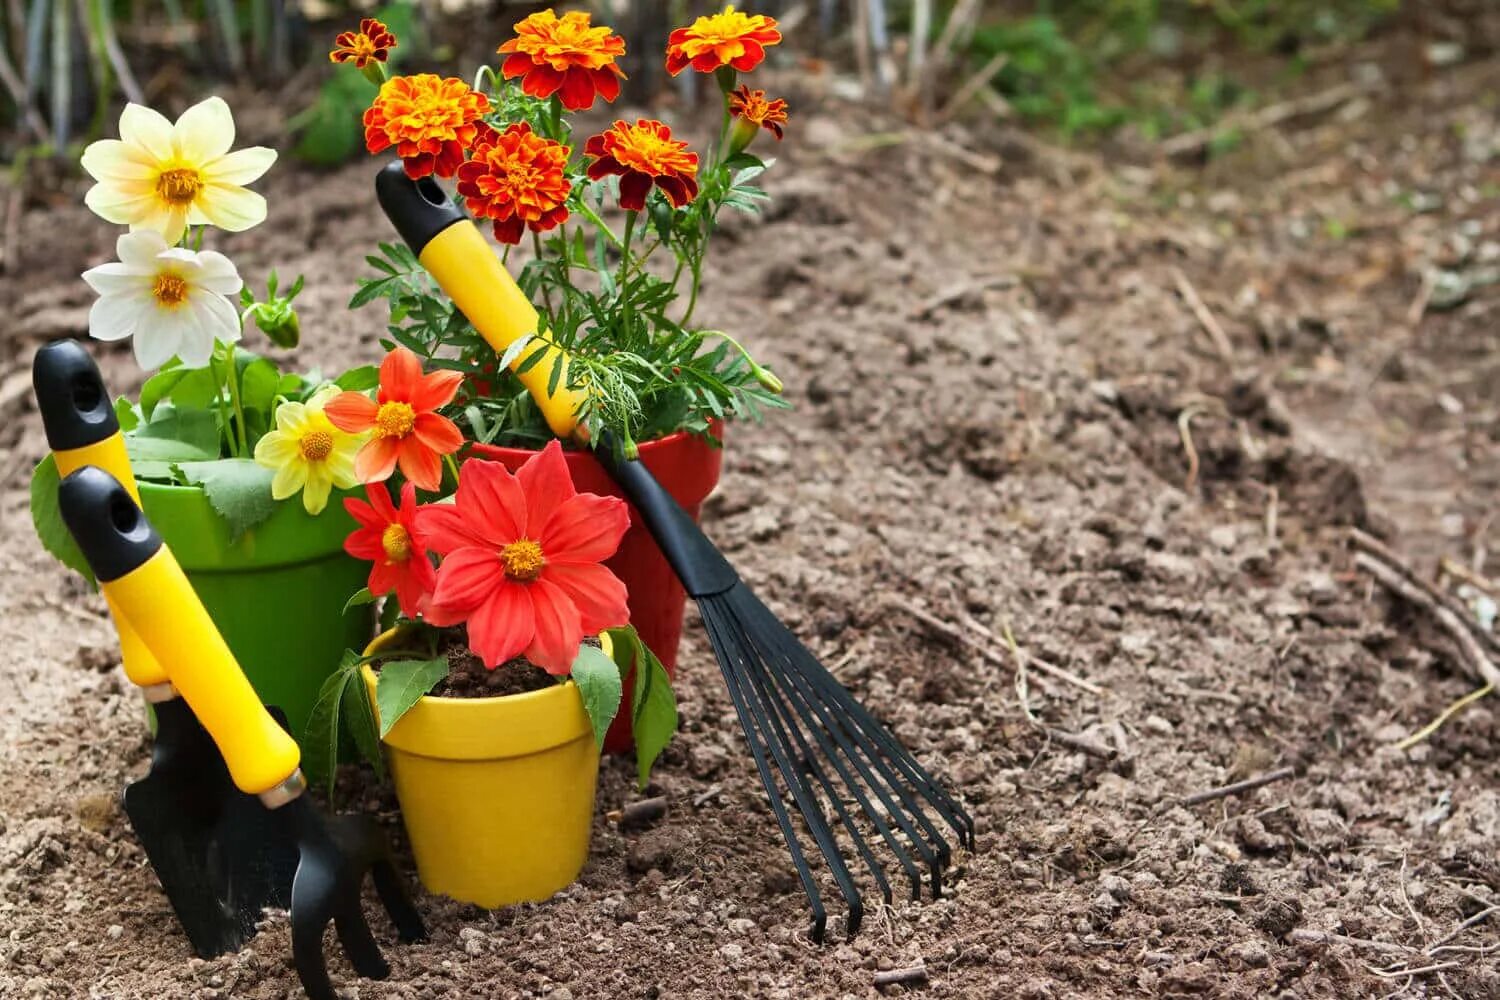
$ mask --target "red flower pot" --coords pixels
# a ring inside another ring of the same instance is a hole
[[[630,511],[631,525],[614,556],[606,564],[625,584],[632,623],[645,643],[674,677],[687,595],[633,507]],[[639,445],[639,459],[696,522],[703,503],[719,482],[723,452],[691,433],[682,432]],[[621,491],[589,451],[571,449],[564,454],[577,491],[623,498]],[[603,749],[611,753],[622,753],[633,746],[629,708],[630,677],[626,679],[626,699],[607,735]],[[513,472],[535,454],[534,450],[477,444],[471,449],[474,457],[502,462]],[[712,433],[723,441],[723,426],[716,423]]]

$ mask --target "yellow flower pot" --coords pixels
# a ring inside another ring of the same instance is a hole
[[[588,857],[599,755],[577,686],[571,681],[542,690],[494,698],[424,697],[400,719],[383,741],[421,882],[428,891],[488,908],[546,899],[576,880]],[[376,674],[367,664],[362,672],[372,706],[376,706]],[[366,651],[369,655],[389,646],[396,632],[380,635]]]

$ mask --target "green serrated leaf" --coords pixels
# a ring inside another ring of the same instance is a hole
[[[355,667],[352,672],[354,678],[343,687],[342,712],[345,727],[350,734],[359,753],[374,769],[379,778],[384,779],[385,769],[374,712],[371,707],[361,668]]]
[[[400,718],[447,675],[448,663],[445,657],[428,660],[402,660],[382,665],[378,675],[377,693],[380,721],[380,736],[385,737]]]
[[[349,680],[350,673],[343,664],[323,682],[310,714],[301,742],[303,751],[302,766],[310,782],[314,784],[326,784],[330,803],[333,798],[340,739],[340,718],[344,697],[344,689]],[[347,650],[344,659],[346,664],[353,653]]]
[[[176,463],[187,483],[202,487],[211,506],[227,524],[232,542],[242,536],[246,531],[270,517],[276,507],[270,488],[275,473],[250,459],[229,458],[210,461],[187,461]]]
[[[533,340],[533,335],[528,333],[516,338],[506,349],[499,359],[498,368],[510,368],[515,361]]]
[[[62,519],[58,499],[60,476],[54,457],[50,453],[35,467],[30,484],[30,504],[33,523],[38,538],[46,551],[69,568],[81,574],[92,586],[94,579],[92,571]]]
[[[571,669],[571,676],[578,688],[593,729],[596,745],[602,749],[605,734],[618,711],[622,699],[623,689],[620,669],[613,660],[597,647],[583,645]]]

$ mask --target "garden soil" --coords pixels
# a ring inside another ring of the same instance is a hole
[[[682,729],[654,779],[670,810],[652,829],[621,834],[604,815],[639,797],[626,759],[603,766],[592,857],[579,882],[548,902],[489,912],[424,895],[430,942],[387,949],[389,981],[356,981],[329,935],[330,966],[348,998],[874,998],[876,972],[925,964],[927,981],[884,992],[933,998],[1500,996],[1500,919],[1464,922],[1500,898],[1500,701],[1480,701],[1409,752],[1393,745],[1475,686],[1447,634],[1352,568],[1349,528],[1374,531],[1422,570],[1500,550],[1500,338],[1500,222],[1495,59],[1413,75],[1372,52],[1360,78],[1372,88],[1319,115],[1292,117],[1209,164],[1056,150],[1000,125],[921,131],[804,88],[763,220],[732,222],[719,245],[703,319],[736,333],[786,380],[792,411],[730,430],[723,485],[705,508],[705,527],[760,595],[971,807],[978,849],[959,852],[941,899],[873,907],[853,941],[836,915],[826,945],[808,940],[808,914],[706,642],[690,620],[679,676]],[[6,639],[0,682],[0,996],[22,998],[297,998],[285,914],[272,914],[246,951],[207,962],[193,958],[118,807],[119,790],[148,764],[139,700],[121,675],[103,602],[41,552],[28,523],[27,476],[46,448],[27,385],[31,353],[49,337],[84,334],[90,295],[77,273],[111,256],[112,232],[81,208],[81,184],[32,191],[7,253],[0,434],[0,627]],[[334,367],[376,359],[382,316],[343,311],[367,248],[391,235],[372,202],[370,161],[327,174],[278,165],[267,225],[223,242],[249,276],[306,271],[300,364]],[[400,835],[390,792],[351,773],[342,806],[375,811]],[[1184,796],[1285,767],[1295,776],[1189,807]],[[242,95],[242,132],[263,139],[281,127],[275,108]],[[1088,690],[1033,667],[1019,686],[1006,629],[1027,654],[1087,680]],[[120,392],[140,384],[127,352],[103,350],[107,379]],[[1049,730],[1116,748],[1114,760],[1082,752]]]

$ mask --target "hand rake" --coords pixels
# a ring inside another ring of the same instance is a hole
[[[367,816],[324,818],[308,798],[296,742],[268,715],[177,563],[123,485],[101,468],[88,465],[64,478],[58,492],[64,520],[110,600],[134,628],[216,744],[238,789],[261,800],[280,836],[297,845],[298,859],[289,899],[294,963],[305,991],[312,1000],[336,1000],[321,951],[324,931],[331,921],[356,973],[379,980],[390,972],[365,919],[359,898],[364,874],[371,871],[376,889],[403,942],[423,939],[426,930],[392,862],[383,833]]]
[[[813,914],[812,937],[822,940],[827,918],[819,887],[783,794],[789,796],[848,908],[847,934],[854,935],[864,909],[846,851],[851,847],[888,903],[893,890],[872,845],[871,830],[897,860],[910,883],[911,897],[920,898],[924,868],[934,897],[941,892],[941,873],[950,860],[950,846],[940,823],[948,825],[963,846],[973,847],[973,819],[867,709],[863,708],[751,592],[709,540],[639,462],[619,456],[612,440],[601,440],[594,454],[632,503],[687,591],[697,602],[742,729]],[[516,339],[539,334],[539,317],[472,223],[430,178],[413,182],[396,162],[381,170],[376,187],[383,209],[426,269],[496,351],[503,354]],[[520,349],[512,365],[557,435],[578,438],[576,415],[588,389],[568,379],[566,353],[538,339],[535,347]]]

